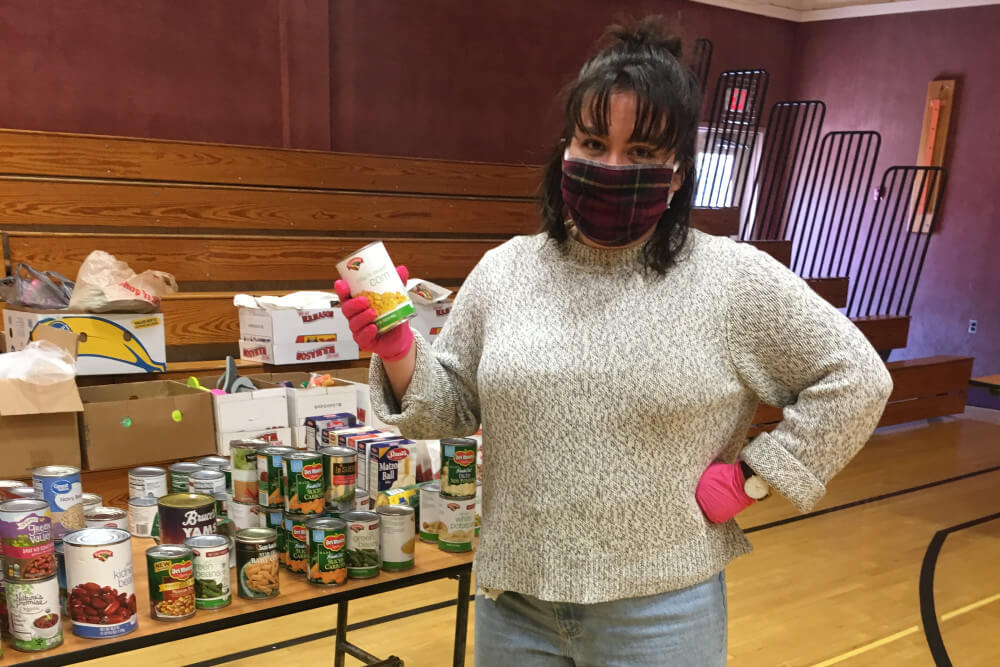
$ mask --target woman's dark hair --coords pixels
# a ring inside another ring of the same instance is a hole
[[[631,26],[615,25],[608,28],[602,40],[606,45],[584,64],[577,77],[561,94],[566,99],[563,131],[544,168],[540,191],[542,230],[560,244],[567,240],[566,217],[561,188],[563,154],[578,129],[604,134],[608,132],[611,94],[621,92],[634,92],[637,99],[636,124],[630,139],[673,151],[684,180],[643,249],[644,266],[662,275],[675,261],[685,242],[694,192],[695,175],[694,162],[700,100],[700,92],[696,76],[681,63],[681,39],[668,35],[660,17],[648,17]],[[584,121],[585,109],[593,126],[587,126]]]

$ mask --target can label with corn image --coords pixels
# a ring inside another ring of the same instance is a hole
[[[381,241],[377,241],[362,248],[338,263],[336,267],[341,277],[347,284],[353,297],[367,297],[376,314],[375,324],[379,333],[383,333],[414,317],[415,309],[390,257]]]

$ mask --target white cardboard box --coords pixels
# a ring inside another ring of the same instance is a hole
[[[245,431],[223,432],[216,431],[217,445],[217,453],[221,456],[230,456],[229,443],[234,440],[263,439],[275,446],[292,446],[292,430],[287,426],[283,427]]]
[[[308,381],[311,374],[302,372],[284,373],[256,374],[249,377],[255,382],[259,381],[276,384],[283,381],[293,382],[294,388],[284,387],[288,424],[293,430],[292,438],[297,448],[307,447],[303,437],[305,420],[310,417],[347,412],[357,415],[358,406],[357,401],[358,393],[353,383],[338,379],[336,386],[300,388],[301,383]],[[324,371],[332,375],[336,371]]]
[[[289,426],[286,392],[284,387],[275,387],[224,395],[213,395],[213,405],[217,432],[247,431],[283,427]]]
[[[415,304],[416,315],[410,322],[411,328],[422,335],[425,340],[432,343],[443,328],[451,311],[452,303],[447,301],[428,305]]]
[[[131,314],[105,313],[75,313],[64,311],[42,310],[7,304],[4,309],[4,326],[7,336],[8,351],[20,351],[37,338],[38,327],[51,327],[74,333],[79,339],[77,365],[77,375],[93,375],[166,372],[164,320],[162,313]]]
[[[354,340],[346,319],[338,307],[315,310],[270,309],[239,307],[241,358],[275,365],[358,359],[360,350]]]
[[[371,406],[370,393],[369,385],[365,383],[349,382],[355,387],[356,393],[357,408],[355,413],[360,421],[364,422],[365,425],[378,429],[391,431],[398,434],[400,431],[398,427],[386,424],[378,418]]]

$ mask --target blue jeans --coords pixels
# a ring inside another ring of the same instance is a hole
[[[724,572],[703,583],[681,590],[645,597],[594,604],[553,603],[512,592],[503,592],[495,602],[480,593],[475,599],[475,667],[725,667],[727,652],[727,605]]]

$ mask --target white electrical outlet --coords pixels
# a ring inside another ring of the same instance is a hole
[[[969,320],[968,331],[969,334],[976,334],[978,329],[978,321],[973,319]]]

